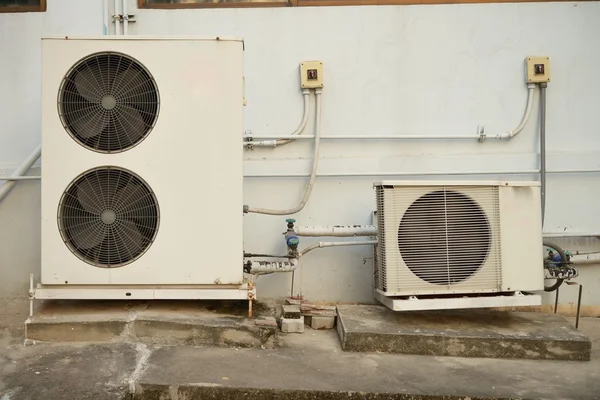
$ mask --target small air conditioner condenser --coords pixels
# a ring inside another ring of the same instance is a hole
[[[376,295],[389,297],[400,296],[429,296],[496,293],[543,290],[543,267],[540,186],[538,182],[505,182],[469,181],[437,182],[386,181],[375,183],[377,206],[378,236],[376,271]]]

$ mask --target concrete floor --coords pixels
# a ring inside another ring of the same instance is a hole
[[[342,353],[335,331],[306,330],[304,334],[292,334],[282,337],[279,349],[186,347],[135,342],[68,344],[45,343],[23,346],[23,321],[27,318],[28,306],[27,300],[6,300],[0,302],[0,400],[49,399],[187,399],[332,399],[492,399],[570,399],[585,400],[600,399],[600,319],[582,319],[580,328],[592,341],[592,359],[588,362],[508,360],[369,353]]]

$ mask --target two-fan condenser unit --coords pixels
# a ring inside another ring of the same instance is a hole
[[[213,38],[157,38],[133,37],[63,38],[42,39],[42,144],[43,148],[41,284],[35,290],[35,298],[247,298],[249,290],[243,275],[242,189],[243,183],[241,133],[243,102],[243,41],[235,39]]]
[[[484,182],[472,181],[450,182],[432,182],[390,181],[376,183],[378,239],[375,268],[375,297],[390,308],[397,310],[430,309],[533,305],[541,305],[541,296],[530,293],[543,290],[543,273],[540,186],[535,182]]]

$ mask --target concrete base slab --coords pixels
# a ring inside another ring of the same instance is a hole
[[[274,337],[277,326],[257,326],[254,320],[247,319],[247,302],[197,302],[157,301],[153,302],[89,301],[55,301],[44,303],[34,316],[26,320],[26,340],[35,341],[64,342],[70,341],[97,342],[128,340],[134,340],[149,344],[237,347],[275,347]],[[262,307],[254,307],[260,312]],[[263,311],[271,312],[263,307]]]
[[[383,306],[369,306],[345,305],[338,307],[338,319],[337,328],[343,350],[357,352],[379,352],[441,356],[567,360],[590,361],[591,341],[563,317],[549,314],[508,312],[485,310],[424,311],[406,313],[396,313]]]
[[[283,400],[455,400],[511,399],[586,400],[598,399],[600,382],[597,378],[598,361],[576,365],[562,361],[506,360],[475,358],[434,357],[411,355],[342,352],[334,331],[307,331],[302,335],[288,335],[283,338],[282,347],[276,350],[166,347],[154,349],[134,387],[133,400],[196,400],[208,399]]]

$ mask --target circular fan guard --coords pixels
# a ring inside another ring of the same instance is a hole
[[[58,221],[60,234],[68,248],[80,259],[94,266],[111,268],[125,265],[134,261],[144,254],[155,239],[159,223],[159,209],[156,198],[148,185],[132,172],[116,167],[99,167],[85,173],[73,181],[61,197],[58,209]]]
[[[469,197],[455,191],[441,190],[428,193],[415,201],[405,212],[398,229],[398,245],[402,258],[409,269],[418,277],[432,284],[447,285],[463,282],[476,273],[486,260],[490,250],[492,239],[490,224],[483,210]]]
[[[157,120],[159,107],[159,97],[157,85],[151,75],[139,62],[124,54],[111,52],[103,52],[91,55],[83,59],[73,66],[63,80],[59,90],[58,106],[60,118],[64,127],[75,140],[85,147],[98,152],[107,153],[124,151],[137,145],[149,134]]]

